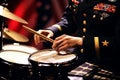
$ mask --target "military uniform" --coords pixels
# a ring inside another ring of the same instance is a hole
[[[77,54],[84,55],[84,58],[86,61],[96,63],[102,67],[103,67],[111,71],[116,72],[120,74],[120,68],[119,70],[120,64],[118,61],[120,60],[120,0],[78,0],[80,4],[76,4],[71,1],[73,0],[69,0],[69,3],[65,11],[63,16],[60,21],[56,24],[48,28],[48,29],[52,30],[55,34],[55,36],[58,36],[62,34],[70,34],[76,33],[78,37],[83,37],[83,46],[78,46],[77,49]]]

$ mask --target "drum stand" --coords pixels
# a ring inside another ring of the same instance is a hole
[[[0,50],[2,50],[3,42],[3,29],[6,25],[5,24],[5,18],[1,16],[0,17]],[[6,7],[8,4],[6,0],[4,0],[4,3],[3,1],[2,6]]]
[[[5,18],[1,16],[0,17],[0,50],[2,50],[3,44],[3,30],[6,25],[5,24]],[[8,4],[6,0],[4,0],[2,4],[2,6],[6,7]],[[0,80],[8,80],[4,77],[0,76]],[[10,71],[9,74],[10,76]]]
[[[0,17],[0,26],[1,24],[0,29],[0,50],[2,50],[3,42],[3,25],[2,27],[3,24],[2,17]]]

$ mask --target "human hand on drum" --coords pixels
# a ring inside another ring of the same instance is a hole
[[[61,51],[65,50],[69,48],[75,47],[77,45],[81,46],[83,42],[82,38],[80,37],[75,37],[67,35],[63,34],[65,35],[60,36],[55,39],[53,43],[52,48],[57,51]]]
[[[80,45],[81,47],[83,40],[82,42],[82,38],[80,37],[75,37],[67,35],[63,34],[65,35],[62,35],[56,38],[53,42],[52,48],[57,51],[60,52],[58,51],[63,51],[69,48],[71,48],[77,45]],[[48,30],[39,30],[38,32],[39,34],[43,34],[46,35],[47,38],[49,38],[53,36],[54,35],[52,31]],[[34,36],[34,40],[36,45],[39,43],[45,41],[41,38],[40,37],[40,36],[36,34]]]
[[[52,31],[50,30],[41,30],[37,31],[37,33],[42,34],[46,36],[48,38],[52,37],[54,35]],[[36,33],[34,36],[34,41],[36,45],[40,43],[40,42],[44,42],[45,40],[38,35]]]

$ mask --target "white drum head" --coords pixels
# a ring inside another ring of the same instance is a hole
[[[55,64],[59,63],[57,64],[61,63],[65,63],[70,61],[76,58],[76,55],[74,54],[69,54],[61,55],[57,53],[59,52],[52,50],[42,50],[40,51],[35,53],[30,56],[30,60],[41,63],[49,63],[47,64],[51,63]]]
[[[5,51],[1,51],[0,54],[0,58],[8,62],[19,64],[29,65],[30,64],[28,60],[30,54],[28,53],[18,51],[6,50]]]
[[[3,48],[1,49],[6,50],[13,50],[25,52],[30,53],[30,54],[38,51],[39,50],[35,48],[35,47],[23,45],[17,44],[6,44],[8,45],[3,45]]]

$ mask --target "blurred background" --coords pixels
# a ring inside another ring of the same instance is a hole
[[[46,27],[48,27],[58,22],[60,19],[68,2],[68,0],[0,0],[0,5],[4,4],[2,3],[6,3],[9,5],[5,6],[10,12],[23,19],[27,21],[29,23],[26,25],[33,29],[37,31],[37,30],[42,29]],[[17,21],[9,19],[10,18],[5,18],[5,23],[7,28],[18,33],[19,34],[20,34],[28,38],[30,40],[27,42],[21,44],[26,44],[32,46],[33,46],[39,49],[43,49],[44,47],[42,43],[38,44],[40,45],[35,45],[33,39],[33,34],[25,30],[22,26],[23,24]]]

